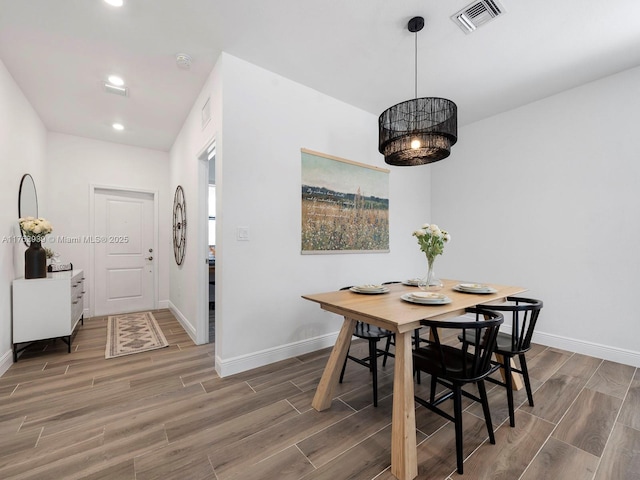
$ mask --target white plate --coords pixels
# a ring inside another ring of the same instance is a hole
[[[409,286],[418,286],[420,279],[418,278],[413,278],[415,279],[410,279],[402,281],[402,284]]]
[[[442,298],[438,297],[429,298],[427,297],[420,297],[410,293],[402,294],[400,298],[406,301],[412,303],[427,305],[442,305],[446,304],[451,303],[451,299],[441,294],[435,294],[438,295],[442,295]],[[429,293],[428,291],[423,293]]]
[[[355,286],[350,288],[350,291],[357,293],[364,294],[377,294],[386,293],[390,291],[388,287],[382,286],[375,286],[378,288],[374,288],[374,286]]]
[[[454,290],[465,293],[472,293],[483,294],[496,293],[497,290],[487,285],[479,284],[464,283],[462,284],[458,284],[453,287]]]

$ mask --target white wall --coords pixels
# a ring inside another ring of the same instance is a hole
[[[12,364],[11,311],[11,284],[14,278],[24,276],[24,245],[12,242],[12,236],[17,234],[18,204],[19,185],[23,174],[30,173],[34,179],[40,204],[39,214],[46,217],[49,212],[46,204],[47,194],[45,171],[46,129],[18,86],[7,70],[4,63],[0,60],[0,162],[2,173],[0,177],[0,203],[4,206],[0,211],[0,375]]]
[[[169,156],[167,152],[129,146],[58,133],[50,132],[47,137],[47,156],[49,179],[50,201],[47,205],[48,217],[55,229],[49,238],[66,237],[73,239],[91,238],[90,186],[108,186],[134,190],[157,191],[159,204],[159,251],[154,256],[157,260],[159,287],[158,302],[160,307],[167,308],[169,296],[169,261],[173,258],[171,242],[171,208],[173,197],[169,189]],[[93,266],[90,261],[91,242],[67,243],[60,241],[55,244],[48,245],[60,254],[60,260],[65,263],[71,261],[75,268],[82,268],[90,282],[93,278]],[[92,285],[88,284],[85,299],[85,309],[89,308]]]
[[[386,166],[377,149],[377,117],[227,54],[222,54],[171,151],[171,188],[180,183],[185,187],[188,203],[195,205],[199,200],[193,197],[198,190],[196,157],[212,137],[216,138],[217,232],[216,263],[216,367],[223,376],[332,344],[342,320],[299,297],[303,294],[335,289],[348,284],[402,279],[426,272],[426,263],[410,233],[430,217],[430,166],[407,169],[393,168],[390,175],[390,253],[372,254],[300,255],[300,225],[301,147],[372,165]],[[188,245],[184,266],[171,268],[171,301],[194,329],[197,306],[187,301],[198,287],[198,260],[206,254],[194,250],[195,239]],[[200,123],[201,107],[210,95],[213,103],[213,120],[204,130]],[[190,209],[188,237],[197,236],[198,215]],[[249,242],[235,240],[238,226],[250,227]]]
[[[462,279],[520,285],[529,289],[528,294],[546,302],[539,324],[537,340],[543,343],[639,366],[640,358],[638,313],[633,302],[640,288],[640,220],[640,163],[637,158],[640,147],[640,68],[635,68],[462,128],[455,156],[433,168],[433,219],[451,231],[453,239],[439,263],[439,275]]]

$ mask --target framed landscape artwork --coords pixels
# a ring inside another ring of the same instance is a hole
[[[301,254],[358,253],[389,252],[389,170],[307,150],[301,149],[302,174],[301,189]]]

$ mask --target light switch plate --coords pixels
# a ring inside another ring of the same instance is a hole
[[[249,227],[237,227],[237,240],[240,241],[249,241]]]

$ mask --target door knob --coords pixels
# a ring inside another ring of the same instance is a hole
[[[151,253],[153,252],[153,248],[149,248],[148,252],[149,250],[149,253]]]
[[[147,260],[151,260],[149,261],[153,260],[153,256],[149,256],[147,259]]]

